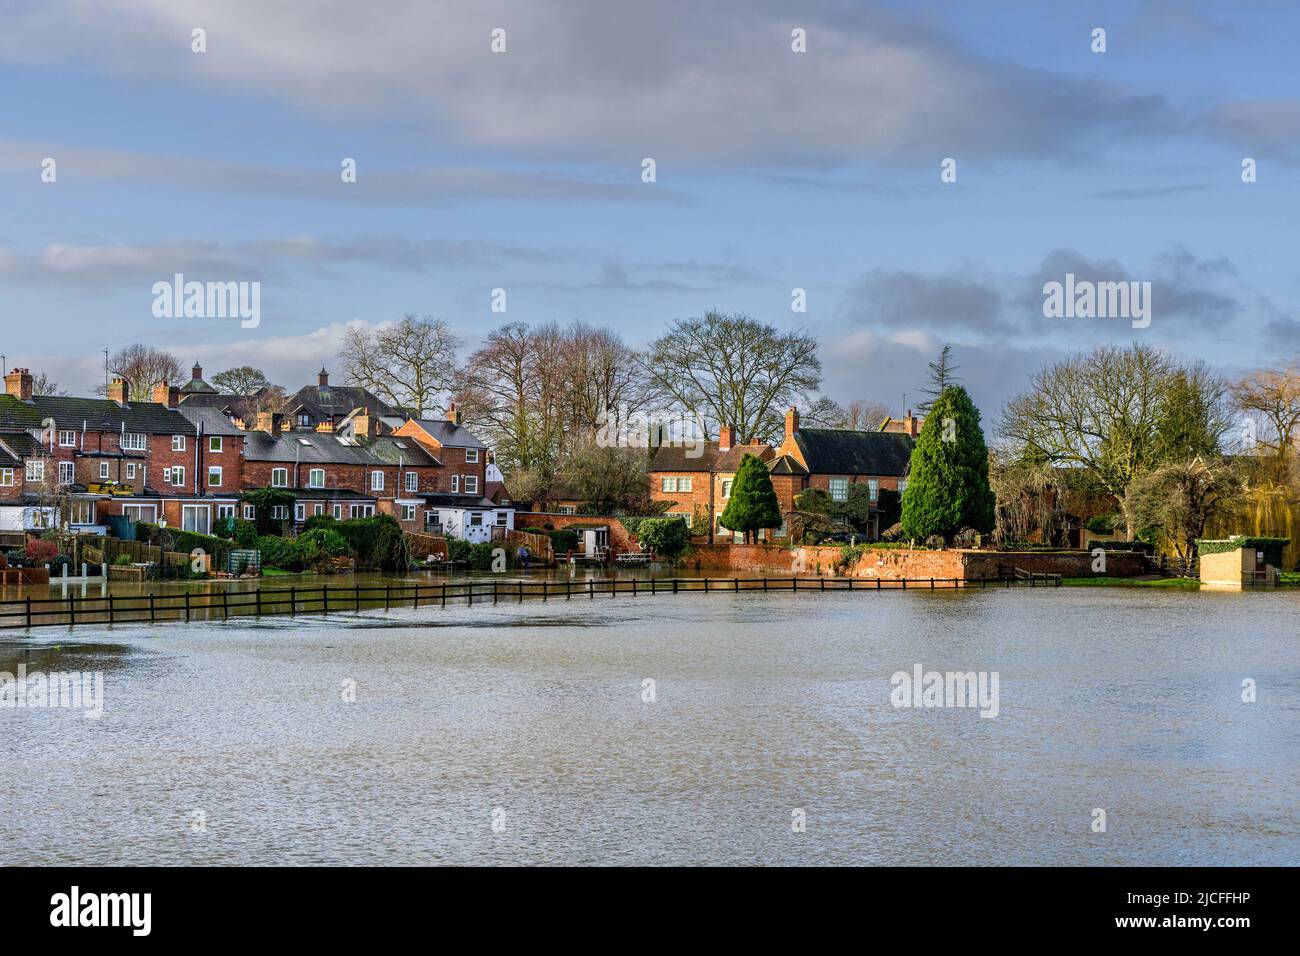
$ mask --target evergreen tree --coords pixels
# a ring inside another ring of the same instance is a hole
[[[930,399],[918,406],[919,410],[924,414],[930,414],[935,403],[944,390],[959,383],[960,379],[954,374],[959,367],[951,363],[951,344],[945,344],[936,362],[927,363],[930,371],[930,387],[921,390],[923,394],[931,396]]]
[[[948,544],[958,532],[968,527],[985,534],[993,529],[995,497],[988,482],[988,451],[980,424],[980,414],[962,386],[950,386],[944,390],[933,404],[911,455],[908,487],[903,497],[901,522],[903,534],[914,540],[940,534]]]
[[[779,505],[767,468],[759,458],[751,454],[745,454],[733,479],[729,501],[720,518],[721,525],[730,530],[744,533],[746,542],[750,539],[751,533],[763,528],[775,528],[781,526],[782,520]]]

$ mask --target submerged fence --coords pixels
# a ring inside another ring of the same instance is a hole
[[[386,609],[409,606],[413,608],[508,601],[594,599],[598,596],[651,596],[690,593],[922,590],[1004,587],[1060,587],[1059,575],[1036,575],[1029,578],[927,579],[893,580],[850,578],[671,578],[540,581],[476,581],[266,589],[193,592],[166,594],[81,596],[0,600],[0,629],[97,624],[222,620],[229,618]]]

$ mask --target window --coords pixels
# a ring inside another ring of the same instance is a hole
[[[459,484],[459,475],[451,475],[451,493],[459,493],[460,489]]]
[[[311,422],[310,416],[304,413],[297,416],[297,422],[299,426],[306,427],[310,426]]]
[[[223,469],[219,466],[209,466],[208,473],[207,483],[209,487],[221,487],[222,483]]]
[[[733,481],[732,479],[724,479],[722,482],[722,498],[726,499],[730,498]]]
[[[184,451],[186,446],[186,439],[184,435],[174,435],[171,437],[172,451]]]
[[[136,476],[136,471],[137,465],[133,462],[126,464],[126,469],[125,474],[128,479],[134,479]]]
[[[0,486],[13,486],[15,483],[15,468],[2,468],[0,471]]]
[[[832,500],[839,501],[846,501],[848,496],[848,481],[844,478],[833,478],[829,480],[829,493]]]
[[[374,505],[360,505],[354,504],[349,506],[349,517],[354,518],[369,517],[374,515]]]
[[[899,479],[897,486],[897,489],[900,496],[905,492],[908,484],[908,479]]]
[[[557,507],[557,513],[564,515],[572,515],[576,513],[576,506],[570,505],[566,505]]]
[[[243,507],[243,516],[245,520],[254,520],[255,516],[255,506],[250,504],[245,504]]]
[[[298,502],[295,506],[295,521],[302,522],[306,520],[305,503]]]
[[[505,527],[508,523],[508,516],[507,512],[501,511],[495,512],[495,522],[498,527]]]
[[[121,441],[121,448],[124,450],[136,450],[141,451],[146,450],[146,436],[142,433],[123,433]]]
[[[677,479],[674,477],[665,477],[661,479],[661,491],[666,493],[677,492]]]
[[[468,475],[464,477],[464,491],[468,494],[478,494],[478,480],[477,476]]]
[[[483,523],[483,514],[480,512],[471,512],[469,516],[469,525],[474,526],[481,526]]]
[[[185,468],[182,466],[175,466],[171,469],[172,477],[172,484],[175,486],[183,486],[185,483]]]
[[[403,504],[401,511],[401,520],[406,521],[414,521],[416,516],[416,506]]]
[[[333,506],[333,516],[336,520],[341,519],[342,513],[342,508],[341,504],[335,503]]]
[[[75,524],[87,525],[95,523],[95,505],[94,501],[76,500],[69,503],[69,517],[70,523]]]
[[[869,500],[873,501],[877,501],[878,497],[879,483],[877,479],[868,479]]]
[[[212,452],[219,453],[223,451],[223,440],[222,436],[217,436],[209,436],[209,451]]]
[[[287,505],[272,505],[271,510],[271,516],[272,520],[287,520],[289,517],[289,509]]]
[[[40,482],[44,481],[45,474],[44,470],[45,464],[43,460],[30,460],[25,463],[25,480],[29,482]]]
[[[371,472],[371,490],[382,491],[384,488],[384,473],[378,469]]]
[[[688,492],[692,491],[693,483],[693,479],[689,477],[680,477],[678,480],[678,491],[684,492]]]
[[[216,505],[216,514],[218,519],[229,518],[233,518],[235,513],[235,506],[232,504],[228,504],[224,505]]]
[[[72,430],[60,430],[58,433],[58,445],[61,447],[75,447],[76,441],[76,433]]]
[[[418,473],[412,472],[407,472],[405,478],[405,486],[407,492],[417,492],[418,490],[419,477]]]
[[[100,462],[99,467],[99,478],[102,480],[108,480],[110,477],[110,466],[108,462]]]
[[[323,515],[324,511],[324,503],[316,502],[313,507],[313,515]]]
[[[210,528],[211,508],[206,505],[182,505],[182,530],[202,534],[209,534]]]
[[[73,462],[67,461],[62,461],[58,463],[59,479],[59,484],[71,484],[75,479],[75,466]]]
[[[477,463],[479,460],[479,453],[478,449],[466,449],[465,456],[466,463]]]
[[[320,468],[314,468],[309,471],[308,487],[313,488],[324,488],[325,484],[325,470]]]
[[[122,514],[134,523],[144,522],[155,523],[157,516],[157,509],[155,505],[124,505],[122,509]]]
[[[287,487],[288,483],[288,472],[287,468],[273,468],[271,472],[271,487]]]

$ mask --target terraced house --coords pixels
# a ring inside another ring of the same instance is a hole
[[[327,515],[342,519],[390,513],[408,531],[432,530],[476,541],[492,540],[498,529],[514,528],[514,511],[498,489],[496,501],[483,496],[491,471],[488,448],[463,426],[454,407],[448,421],[399,420],[362,405],[338,419],[349,427],[336,433],[333,413],[313,428],[287,429],[281,413],[256,412],[250,429],[219,402],[202,401],[211,394],[190,383],[188,392],[164,382],[153,388],[149,402],[128,402],[129,383],[115,378],[104,399],[33,396],[31,372],[18,368],[5,376],[6,392],[0,400],[0,531],[37,532],[65,521],[71,529],[103,534],[115,514],[133,521],[159,521],[188,530],[210,534],[220,520],[235,516],[254,518],[253,505],[240,499],[244,491],[268,487],[289,490],[296,503],[279,517],[301,527],[310,516]]]

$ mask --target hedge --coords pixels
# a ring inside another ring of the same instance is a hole
[[[1273,563],[1280,563],[1281,550],[1292,543],[1290,538],[1252,536],[1235,536],[1230,538],[1221,540],[1201,539],[1197,541],[1197,550],[1200,555],[1224,553],[1240,548],[1264,550],[1267,558],[1271,555],[1279,559]]]
[[[170,527],[164,528],[156,524],[147,522],[137,522],[136,527],[136,540],[155,546],[162,546],[166,544],[165,550],[186,553],[199,549],[213,558],[213,568],[218,567],[232,548],[232,541],[212,535],[207,535]]]

